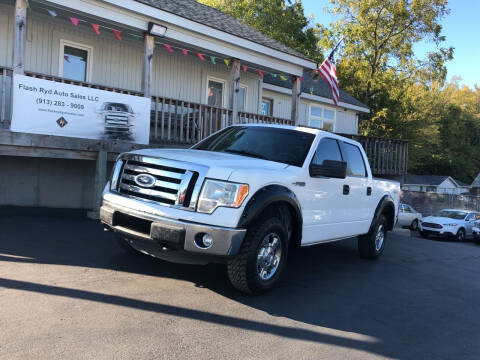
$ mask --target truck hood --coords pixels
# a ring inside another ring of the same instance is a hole
[[[233,154],[191,149],[143,149],[132,152],[133,153],[146,156],[157,157],[184,162],[196,164],[205,166],[209,168],[207,176],[209,177],[227,180],[233,171],[245,169],[252,170],[282,170],[289,165],[281,163],[249,157]]]

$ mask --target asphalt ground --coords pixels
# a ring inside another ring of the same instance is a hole
[[[229,285],[224,265],[193,266],[173,264],[145,256],[127,254],[115,241],[112,234],[104,231],[99,223],[68,212],[48,213],[42,210],[29,214],[5,210],[0,212],[0,359],[9,359],[327,359],[480,359],[480,247],[472,243],[426,240],[413,236],[407,231],[390,233],[383,257],[374,262],[358,258],[355,239],[301,249],[292,254],[280,285],[268,294],[254,297],[240,294]]]

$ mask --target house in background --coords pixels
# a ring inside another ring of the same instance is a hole
[[[341,92],[339,106],[334,106],[329,88],[322,78],[314,81],[309,75],[317,66],[313,61],[245,24],[217,10],[192,0],[121,0],[28,0],[0,0],[0,169],[0,183],[10,191],[0,192],[0,205],[17,205],[92,208],[105,181],[107,160],[113,160],[118,153],[140,147],[139,145],[120,141],[94,140],[10,132],[13,73],[88,88],[151,98],[149,147],[187,146],[230,124],[253,123],[302,124],[348,135],[361,142],[369,156],[374,174],[385,176],[405,175],[407,170],[408,145],[407,141],[358,136],[358,114],[370,111],[366,106],[345,92]]]
[[[471,194],[478,196],[480,196],[480,173],[479,173],[470,186],[470,190]]]
[[[468,193],[470,190],[470,186],[449,176],[427,175],[408,175],[402,185],[402,190],[425,192],[433,192],[443,194],[451,194],[456,195]]]

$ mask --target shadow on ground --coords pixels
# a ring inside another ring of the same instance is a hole
[[[107,303],[166,314],[170,314],[245,329],[270,333],[283,337],[332,344],[401,359],[421,358],[452,359],[478,358],[480,354],[478,338],[480,288],[478,280],[478,271],[480,263],[480,247],[470,244],[440,243],[413,237],[392,235],[383,258],[376,262],[358,259],[355,239],[298,250],[291,257],[285,274],[278,287],[274,291],[259,297],[245,296],[237,292],[229,285],[224,265],[209,265],[204,267],[172,264],[144,256],[133,256],[127,253],[115,242],[112,234],[104,231],[99,223],[76,215],[62,214],[51,215],[39,213],[34,215],[10,214],[4,211],[0,216],[0,264],[22,262],[110,269],[130,273],[151,275],[160,278],[181,279],[199,287],[204,287],[238,302],[279,317],[284,317],[307,324],[370,336],[377,341],[368,342],[297,328],[282,326],[118,296],[4,278],[0,273],[0,287],[50,294]]]

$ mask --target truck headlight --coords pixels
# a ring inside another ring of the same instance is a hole
[[[117,160],[112,171],[112,173],[110,185],[110,189],[114,191],[115,191],[118,189],[120,173],[124,162],[121,160]]]
[[[199,212],[211,214],[217,207],[228,207],[239,208],[247,196],[249,188],[247,184],[240,184],[222,181],[206,179],[204,183],[199,199],[197,211]]]

